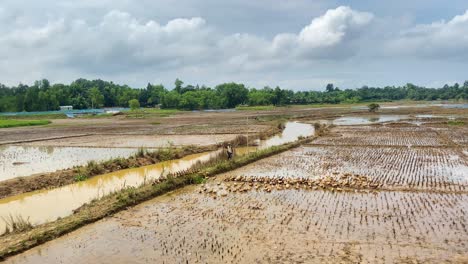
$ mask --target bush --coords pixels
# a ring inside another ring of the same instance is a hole
[[[368,105],[368,108],[369,112],[376,112],[380,107],[380,105],[375,103],[372,103]]]
[[[131,109],[132,110],[136,110],[140,108],[140,104],[138,100],[137,99],[133,99],[128,102],[129,106]]]

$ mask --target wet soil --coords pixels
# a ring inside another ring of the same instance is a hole
[[[149,262],[168,263],[336,263],[382,263],[411,262],[438,263],[442,262],[465,263],[468,259],[466,251],[468,245],[467,216],[459,214],[468,210],[468,195],[438,195],[419,193],[381,192],[369,195],[364,193],[297,190],[250,191],[225,194],[219,191],[215,194],[199,193],[203,186],[186,188],[182,191],[152,200],[31,250],[10,259],[6,263],[41,263],[66,261],[70,263],[98,262],[103,263],[145,263]],[[219,190],[225,188],[224,183],[210,182],[208,186]]]
[[[239,134],[209,134],[207,135],[95,135],[80,137],[44,141],[40,141],[24,144],[22,145],[33,146],[68,147],[121,148],[138,148],[142,147],[147,148],[160,148],[174,146],[189,146],[187,145],[199,146],[216,145],[228,141],[234,140]]]

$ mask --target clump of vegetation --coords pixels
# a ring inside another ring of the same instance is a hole
[[[0,128],[20,127],[21,126],[31,126],[46,125],[51,123],[51,121],[47,120],[16,120],[4,119],[0,119]]]
[[[147,153],[147,150],[145,148],[141,147],[140,147],[135,155],[135,157],[145,157]]]
[[[84,174],[78,174],[74,177],[74,181],[77,182],[79,182],[84,181],[88,179],[88,176]]]
[[[166,109],[146,108],[139,108],[141,109],[136,109],[131,111],[125,112],[125,117],[130,118],[153,118],[158,117],[156,118],[163,117],[167,117],[176,113],[180,111],[179,110],[171,109]],[[152,124],[156,124],[159,122],[155,122]]]
[[[20,215],[14,216],[10,214],[9,217],[2,217],[2,220],[6,223],[6,227],[5,231],[3,235],[9,234],[12,233],[17,233],[26,231],[32,229],[33,227],[29,220],[29,217],[25,219],[21,216]]]
[[[242,135],[237,135],[235,139],[231,141],[231,144],[234,146],[246,146],[248,143],[248,138],[246,136]]]
[[[379,110],[380,106],[380,105],[376,103],[372,103],[368,105],[368,111],[371,112],[375,112]]]
[[[330,126],[317,122],[315,124],[314,122],[314,127],[315,135],[318,136],[322,136],[326,133],[327,133]]]
[[[278,122],[277,128],[282,131],[283,130],[285,129],[285,123],[281,122],[279,124]]]
[[[104,167],[100,164],[94,161],[89,161],[86,167],[88,176],[89,175],[94,175],[101,174],[105,171]]]
[[[136,99],[131,99],[133,100],[129,100],[128,105],[129,103],[129,106],[132,111],[136,110],[140,108],[140,104],[138,100]]]
[[[465,124],[464,121],[460,120],[449,120],[448,123],[448,125],[455,126],[463,126]]]

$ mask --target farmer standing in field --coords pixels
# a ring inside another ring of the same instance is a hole
[[[233,149],[231,144],[229,143],[228,142],[227,148],[227,152],[228,160],[231,160],[233,156]]]

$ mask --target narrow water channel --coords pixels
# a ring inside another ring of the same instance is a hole
[[[41,190],[37,191],[0,199],[0,234],[5,229],[6,225],[1,219],[9,217],[9,215],[15,216],[19,215],[24,218],[28,218],[31,223],[35,225],[55,220],[60,217],[64,217],[72,214],[73,210],[94,199],[129,186],[138,186],[147,181],[158,178],[162,175],[188,169],[199,162],[205,162],[222,150],[208,152],[190,155],[180,159],[163,162],[156,164],[132,169],[128,169],[97,176],[85,181],[49,190]],[[242,155],[263,148],[283,144],[297,140],[301,136],[310,136],[314,134],[314,129],[312,125],[295,122],[287,122],[285,128],[282,133],[260,142],[257,147],[246,147],[237,149],[236,155]]]

